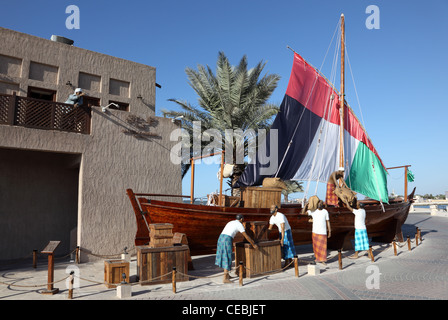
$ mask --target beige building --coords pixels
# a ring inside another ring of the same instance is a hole
[[[56,36],[49,40],[6,29],[0,27],[0,135],[0,260],[17,259],[29,255],[35,249],[41,251],[49,241],[60,240],[61,244],[55,253],[61,255],[71,252],[76,246],[80,246],[84,261],[94,259],[95,255],[110,255],[122,252],[124,247],[133,248],[136,229],[135,217],[126,192],[127,187],[137,192],[178,194],[182,192],[180,166],[170,162],[171,149],[176,142],[170,141],[170,133],[177,127],[171,120],[155,116],[156,68],[83,49],[60,41]],[[83,106],[78,108],[64,103],[78,86],[86,93]]]

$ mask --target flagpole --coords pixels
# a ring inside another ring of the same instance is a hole
[[[396,169],[399,168],[403,168],[405,169],[404,176],[404,201],[407,201],[408,193],[408,177],[407,177],[409,169],[408,168],[412,165],[403,165],[405,166],[401,166],[386,168],[386,170]]]
[[[341,74],[340,109],[340,152],[339,167],[344,167],[344,126],[345,92],[345,19],[344,14],[341,14]]]

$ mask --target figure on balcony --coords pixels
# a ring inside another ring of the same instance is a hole
[[[77,107],[81,107],[83,104],[83,97],[85,94],[83,93],[81,88],[77,88],[74,93],[69,96],[65,104],[73,105],[73,107],[69,106],[63,107],[62,112],[62,117],[61,122],[60,129],[64,130],[71,131],[79,132],[82,127],[82,121],[79,120],[81,110]]]
[[[64,103],[73,105],[76,107],[81,106],[83,103],[83,95],[84,97],[85,93],[83,93],[81,88],[76,88],[74,94],[69,95],[69,96],[66,102]]]

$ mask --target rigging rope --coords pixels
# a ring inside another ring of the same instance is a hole
[[[338,30],[340,25],[340,19],[339,19],[334,32],[332,38],[328,47],[325,55],[323,61],[319,70],[315,70],[317,71],[315,82],[314,80],[313,86],[308,96],[307,101],[305,104],[306,108],[310,98],[317,80],[320,73],[319,71],[323,66],[327,55],[333,41],[334,37]],[[298,122],[296,126],[293,134],[286,150],[275,175],[276,178],[282,166],[294,138],[295,134],[302,119],[303,114],[305,110],[304,108]],[[296,52],[288,46],[288,48],[292,50],[295,54]]]
[[[356,87],[355,81],[352,70],[348,53],[348,49],[346,43],[345,44],[345,49],[347,57],[347,59],[351,75],[354,87],[355,93],[357,99],[358,105],[360,111],[362,123],[363,127],[366,128],[364,120],[363,115],[359,98],[358,93]]]
[[[343,44],[345,44],[347,59],[352,79],[356,97],[360,113],[361,114],[362,128],[367,138],[373,146],[371,139],[367,133],[362,111],[360,102],[358,94],[356,87],[355,81],[352,70],[348,53],[348,51],[346,43]],[[385,210],[383,204],[382,198],[381,197],[379,184],[374,164],[372,159],[372,155],[369,153],[371,161],[374,174],[374,178],[376,183],[376,187],[379,200],[383,210],[383,213]]]
[[[313,155],[312,166],[308,178],[307,182],[307,186],[304,195],[304,199],[307,197],[309,190],[310,185],[314,171],[315,167],[316,160],[319,149],[321,146],[321,141],[323,130],[324,124],[326,124],[325,120],[329,118],[332,102],[334,99],[331,88],[333,87],[329,86],[328,91],[327,99],[328,103],[325,107],[322,121],[314,156]],[[336,44],[333,59],[330,78],[330,83],[334,82],[336,76],[337,62],[339,55],[340,41],[341,34],[339,33],[336,40]],[[318,167],[318,170],[322,171],[323,162],[324,158],[325,150],[327,143],[327,139],[328,135],[329,125],[327,124],[325,129],[324,140],[322,146],[322,150],[320,159]],[[319,183],[321,177],[320,173],[316,180],[316,185],[314,194],[316,195],[318,191]],[[334,34],[330,43],[330,47],[334,38]],[[325,61],[324,60],[321,66],[322,67]],[[336,30],[338,29],[339,23]]]

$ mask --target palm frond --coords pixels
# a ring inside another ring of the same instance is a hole
[[[165,116],[172,117],[183,116],[182,127],[187,133],[192,134],[195,126],[195,121],[200,121],[202,138],[206,137],[202,134],[208,129],[216,129],[215,133],[224,137],[226,129],[232,129],[234,134],[232,145],[237,148],[237,140],[246,157],[253,145],[252,141],[257,139],[259,129],[268,129],[272,122],[273,117],[279,110],[278,106],[268,102],[278,83],[280,77],[275,74],[268,74],[262,75],[266,63],[262,61],[248,71],[248,60],[244,54],[237,66],[232,66],[224,53],[219,51],[216,67],[216,73],[208,66],[198,65],[196,71],[189,67],[185,70],[190,85],[198,96],[198,106],[193,106],[188,102],[175,99],[167,100],[176,103],[182,111],[162,111]],[[189,168],[189,164],[184,163],[182,167],[183,177]],[[200,140],[202,151],[209,142]],[[235,148],[231,154],[236,153]],[[225,150],[224,140],[222,145]]]

